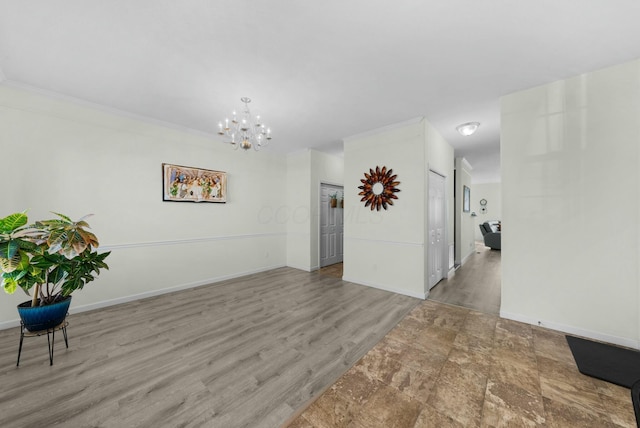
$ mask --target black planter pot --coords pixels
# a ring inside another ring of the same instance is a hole
[[[71,301],[71,296],[67,296],[63,300],[49,305],[41,306],[31,307],[31,301],[23,302],[17,306],[18,312],[24,326],[31,332],[46,330],[57,326],[65,320]]]

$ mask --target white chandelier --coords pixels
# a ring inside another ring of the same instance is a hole
[[[227,118],[218,124],[218,134],[231,139],[224,142],[231,144],[236,151],[239,147],[246,151],[253,147],[257,151],[266,146],[271,138],[271,130],[265,124],[261,122],[260,116],[256,116],[253,120],[248,105],[252,100],[247,97],[242,97],[241,100],[245,105],[244,111],[239,119],[233,110],[231,121]]]

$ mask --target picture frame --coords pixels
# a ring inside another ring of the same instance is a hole
[[[470,212],[470,188],[464,184],[463,189],[463,212]]]
[[[227,173],[222,171],[217,171],[194,167],[190,167],[166,163],[162,163],[163,197],[163,201],[180,202],[199,202],[226,203],[227,199]]]

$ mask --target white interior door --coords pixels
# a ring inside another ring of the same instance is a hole
[[[341,197],[343,194],[343,187],[325,184],[321,184],[320,211],[320,267],[322,267],[341,262],[343,261],[343,209],[340,205],[340,198],[339,196],[336,208],[331,207],[330,199],[330,195],[336,193]]]
[[[428,285],[429,289],[436,285],[440,280],[444,278],[444,263],[446,251],[445,230],[445,178],[433,171],[429,171],[429,175],[428,204],[429,208],[428,219],[428,234],[429,238],[428,253],[428,274],[429,272]]]

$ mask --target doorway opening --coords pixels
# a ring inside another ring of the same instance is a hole
[[[334,185],[325,183],[321,183],[320,194],[320,245],[319,264],[320,268],[344,262],[343,261],[344,218],[344,190],[342,186]]]

